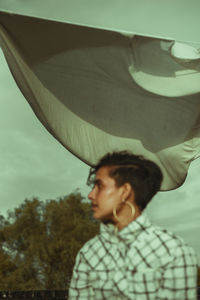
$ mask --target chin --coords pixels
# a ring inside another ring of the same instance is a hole
[[[100,219],[97,213],[95,212],[93,212],[93,218],[99,220]]]
[[[100,215],[96,214],[97,215],[93,214],[93,216],[95,219],[100,221],[104,223],[113,223],[112,217],[110,216],[106,216],[102,215],[104,216]]]

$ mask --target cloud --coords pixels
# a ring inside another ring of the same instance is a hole
[[[45,130],[38,132],[38,135],[25,132],[15,129],[11,130],[6,130],[0,133],[0,137],[3,147],[0,158],[1,170],[0,174],[1,198],[4,204],[8,209],[8,204],[12,207],[22,201],[27,197],[38,196],[44,199],[62,196],[72,192],[77,188],[85,187],[85,183],[88,171],[88,167],[83,163],[82,163],[65,149],[54,139],[50,135],[49,139]],[[82,188],[83,192],[87,189]],[[41,135],[45,137],[42,139]]]

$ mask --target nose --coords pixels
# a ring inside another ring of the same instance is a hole
[[[94,200],[95,195],[94,188],[93,188],[88,195],[88,199],[92,201],[93,200]]]

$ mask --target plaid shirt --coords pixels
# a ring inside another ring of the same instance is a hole
[[[197,299],[197,261],[196,256],[192,248],[187,245],[181,238],[176,236],[168,231],[150,223],[148,219],[144,214],[117,233],[114,226],[101,224],[100,230],[100,234],[96,236],[85,244],[79,252],[77,256],[69,291],[69,300],[79,299],[84,300],[101,300],[105,299],[112,300],[122,299],[153,300],[173,300],[177,299],[182,300],[188,300]]]

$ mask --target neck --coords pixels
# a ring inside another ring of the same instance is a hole
[[[114,225],[119,229],[117,230],[121,230],[135,220],[141,215],[141,211],[136,205],[135,209],[135,213],[133,217],[130,213],[130,208],[126,206],[125,206],[123,210],[118,214],[119,218],[119,221],[114,220]]]

